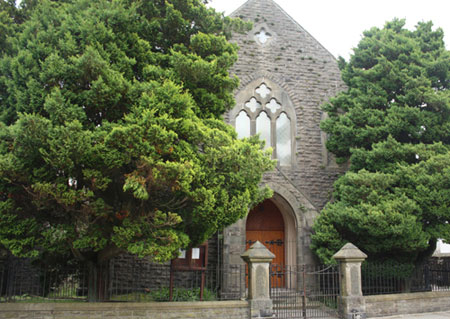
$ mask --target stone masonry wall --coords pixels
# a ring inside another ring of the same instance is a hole
[[[17,303],[0,304],[0,318],[17,319],[97,319],[103,318],[138,319],[184,319],[188,318],[205,319],[215,318],[216,319],[247,319],[249,316],[249,307],[247,302],[243,301],[206,302],[190,303],[186,302],[174,303],[65,303],[31,304]]]
[[[315,39],[272,0],[249,0],[230,16],[253,22],[253,29],[245,34],[234,34],[231,40],[239,46],[238,60],[230,72],[240,78],[240,86],[236,92],[236,107],[225,115],[225,120],[232,125],[238,113],[252,97],[258,97],[254,90],[262,83],[276,88],[277,92],[281,90],[284,101],[279,101],[295,119],[294,128],[290,138],[294,142],[293,149],[294,157],[292,165],[279,166],[273,171],[264,175],[263,184],[269,185],[275,193],[288,202],[296,221],[296,264],[315,264],[316,259],[309,247],[313,224],[320,211],[331,198],[332,184],[346,169],[345,165],[340,166],[335,163],[333,156],[325,150],[326,134],[320,130],[320,121],[326,117],[320,106],[345,88],[336,59]],[[225,229],[224,233],[223,258],[224,264],[233,264],[242,263],[240,255],[245,249],[246,232],[244,219]],[[270,36],[263,45],[255,36],[263,29]]]
[[[387,295],[365,296],[365,300],[367,317],[378,317],[395,315],[408,314],[432,312],[447,311],[450,309],[450,292],[446,291],[444,292],[429,292],[415,293],[393,294]]]
[[[296,162],[293,168],[283,168],[283,175],[276,171],[267,175],[266,179],[277,180],[283,183],[286,177],[303,193],[308,197],[315,207],[319,210],[329,201],[332,184],[339,173],[343,172],[344,167],[338,167],[324,149],[324,136],[319,127],[320,122],[324,115],[319,106],[345,88],[335,58],[305,30],[291,18],[272,0],[249,0],[231,15],[253,23],[253,28],[248,34],[234,34],[232,40],[238,44],[240,48],[238,61],[231,71],[241,79],[239,91],[245,88],[247,84],[258,78],[267,78],[275,82],[287,92],[294,105],[297,121],[295,133],[296,147]],[[255,33],[259,32],[263,27],[271,36],[263,46],[255,40]]]

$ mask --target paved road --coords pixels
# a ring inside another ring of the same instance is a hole
[[[409,315],[411,314],[405,315],[400,315],[384,317],[379,317],[375,319],[450,319],[450,311],[446,312],[441,312],[429,313],[417,314]]]

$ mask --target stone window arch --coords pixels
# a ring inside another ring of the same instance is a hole
[[[295,162],[294,149],[295,151],[295,141],[296,121],[295,112],[291,101],[288,95],[282,88],[272,81],[268,79],[263,78],[251,82],[236,95],[236,106],[230,113],[231,124],[235,127],[239,138],[247,137],[251,135],[259,134],[260,138],[266,142],[266,148],[270,146],[273,150],[273,158],[278,160],[278,166],[292,166]]]

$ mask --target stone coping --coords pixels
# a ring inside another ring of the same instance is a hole
[[[203,302],[144,302],[140,303],[130,302],[101,302],[97,303],[79,302],[49,303],[24,303],[20,302],[14,303],[4,303],[0,304],[0,312],[23,311],[111,311],[128,309],[137,310],[161,310],[206,309],[231,308],[248,308],[248,301],[205,301]]]
[[[408,293],[392,294],[378,295],[368,296],[364,296],[365,300],[369,303],[382,302],[396,300],[402,300],[427,299],[446,298],[450,298],[450,291],[435,291],[431,292],[420,292]]]
[[[446,258],[450,257],[450,253],[444,253],[436,252],[430,257],[435,258]]]

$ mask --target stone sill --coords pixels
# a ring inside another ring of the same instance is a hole
[[[432,292],[420,292],[412,293],[390,294],[382,295],[366,296],[364,297],[366,302],[370,303],[383,302],[397,300],[413,300],[418,299],[422,300],[427,299],[446,298],[450,297],[450,291],[436,291]]]

